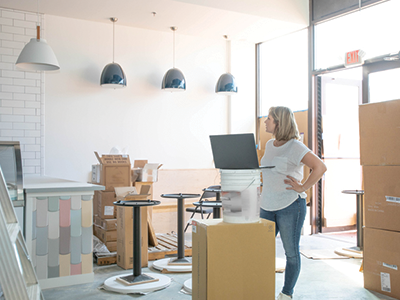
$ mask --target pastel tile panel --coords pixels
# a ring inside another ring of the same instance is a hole
[[[77,275],[82,274],[82,268],[81,263],[77,264],[71,264],[71,275]]]
[[[63,227],[69,227],[70,225],[70,215],[71,205],[71,201],[70,197],[67,199],[61,199],[67,197],[60,197],[60,220],[60,226]]]
[[[41,256],[38,255],[36,258],[37,263],[36,268],[36,272],[38,279],[46,279],[48,275],[47,270],[48,272],[48,259],[47,255]]]
[[[82,230],[82,237],[81,235],[82,241],[82,254],[84,255],[88,254],[92,254],[93,246],[93,231],[92,227],[83,227]]]
[[[81,195],[74,195],[76,196],[71,196],[71,209],[74,210],[80,210],[81,208]]]
[[[93,216],[92,201],[83,201],[81,202],[82,208],[82,227],[92,227],[93,225]]]
[[[55,238],[57,239],[49,239],[48,242],[48,266],[51,267],[58,267],[60,263],[59,260],[59,255],[60,257],[59,250],[59,245],[60,243],[59,238]]]
[[[65,254],[67,255],[60,255],[59,275],[60,277],[64,276],[68,276],[72,275],[70,273],[70,254]]]
[[[93,257],[92,253],[88,254],[82,254],[82,274],[86,274],[94,272],[93,271]]]
[[[77,264],[81,263],[81,250],[82,246],[81,245],[81,236],[76,237],[72,237],[71,235],[71,264]]]
[[[37,227],[37,231],[36,248],[36,255],[39,256],[43,256],[48,254],[48,227]]]
[[[48,211],[50,212],[54,212],[59,211],[59,197],[57,196],[50,196],[52,197],[48,197]]]
[[[60,227],[60,245],[59,254],[64,255],[69,254],[70,252],[70,242],[71,238],[70,231],[70,227]]]
[[[93,196],[94,195],[82,195],[81,198],[82,201],[88,201],[92,200]]]
[[[60,277],[60,272],[60,268],[58,265],[54,267],[48,267],[48,278],[55,278]]]
[[[36,212],[37,210],[36,219],[36,226],[39,227],[44,227],[48,226],[48,201],[47,197],[39,198],[40,197],[37,198],[36,207],[37,207]]]
[[[49,222],[48,229],[49,227],[48,234],[48,238],[51,239],[58,239],[60,236],[60,229],[59,222],[60,224],[59,217],[59,211],[50,212],[49,210],[48,215],[48,224]]]
[[[80,209],[78,210],[71,210],[71,236],[73,237],[77,237],[82,235],[82,231],[81,228],[82,228],[81,224],[82,222],[81,211]]]

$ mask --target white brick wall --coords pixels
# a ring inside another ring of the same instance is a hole
[[[37,22],[43,25],[44,16],[31,13],[0,8],[0,141],[20,141],[22,153],[23,167],[24,174],[44,174],[44,72],[27,72],[16,69],[15,63],[19,55],[25,44],[35,37]],[[43,32],[43,26],[41,26],[42,34]]]

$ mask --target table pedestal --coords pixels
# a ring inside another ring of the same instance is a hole
[[[166,198],[174,198],[178,201],[177,205],[178,209],[177,214],[177,237],[178,241],[177,250],[177,258],[170,260],[170,264],[179,265],[190,265],[192,264],[191,260],[185,258],[185,253],[184,249],[185,245],[184,240],[184,227],[185,223],[184,216],[184,200],[187,198],[195,198],[200,197],[200,194],[184,194],[180,193],[178,194],[162,194],[161,197]]]
[[[356,195],[357,203],[357,208],[356,212],[357,216],[356,224],[357,232],[357,245],[353,247],[346,248],[346,250],[357,252],[362,254],[363,248],[363,214],[364,216],[363,209],[363,199],[364,191],[362,190],[345,190],[341,192],[347,194],[354,194]]]

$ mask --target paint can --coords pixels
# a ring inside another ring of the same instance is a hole
[[[223,221],[229,223],[252,223],[260,221],[260,206],[261,194],[260,192],[261,178],[259,169],[248,169],[234,170],[220,169],[221,181],[221,199],[223,211]]]

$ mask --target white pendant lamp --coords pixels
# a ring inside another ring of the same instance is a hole
[[[115,23],[119,20],[116,18],[110,18],[110,19],[113,23],[113,62],[105,66],[102,72],[100,80],[100,85],[103,87],[116,89],[117,88],[121,88],[126,87],[127,83],[126,77],[122,68],[119,64],[114,62],[114,57],[115,35]]]
[[[38,19],[37,28],[37,34],[36,38],[31,38],[30,42],[23,48],[16,62],[17,69],[32,71],[50,71],[59,70],[60,68],[58,61],[52,49],[47,43],[45,39],[40,38],[40,24]],[[39,13],[37,13],[38,17],[39,20]]]
[[[216,93],[224,95],[229,95],[236,94],[238,90],[236,83],[235,77],[230,73],[231,57],[230,49],[231,49],[230,41],[228,41],[228,36],[225,35],[224,37],[226,40],[226,63],[227,73],[222,74],[219,79],[216,85],[215,90]]]
[[[175,68],[175,32],[177,29],[177,27],[173,27],[169,28],[173,31],[173,68],[168,70],[165,74],[162,81],[162,89],[166,91],[174,92],[181,91],[185,91],[186,89],[186,82],[185,78],[183,74],[179,69]]]

